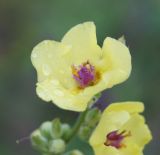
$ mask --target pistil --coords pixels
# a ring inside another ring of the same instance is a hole
[[[116,131],[113,131],[108,134],[107,134],[105,143],[103,144],[106,146],[110,146],[114,147],[118,149],[126,146],[125,145],[123,142],[124,138],[129,137],[127,136],[131,136],[131,132],[129,131],[130,132],[125,131],[125,130],[119,133],[118,130],[114,130]]]
[[[83,64],[78,66],[72,65],[72,71],[73,77],[78,85],[78,87],[83,89],[83,88],[94,85],[96,83],[97,79],[97,73],[94,66],[90,64],[90,62],[88,61],[84,63]]]

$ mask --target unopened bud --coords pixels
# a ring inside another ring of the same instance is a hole
[[[51,138],[51,134],[52,126],[51,122],[47,121],[48,122],[44,122],[40,127],[40,131],[43,136],[49,139]]]
[[[90,110],[87,114],[85,118],[85,122],[88,126],[93,127],[94,127],[99,120],[101,115],[101,111],[97,108],[94,108]]]
[[[51,133],[53,138],[56,139],[60,138],[62,135],[62,129],[60,120],[57,118],[53,120],[52,123],[52,132]]]
[[[63,124],[62,124],[61,128],[62,126],[62,134],[64,135],[62,135],[64,139],[68,136],[71,130],[71,126],[70,128],[69,124],[65,124],[67,123]]]
[[[84,155],[81,151],[77,150],[74,150],[70,152],[66,155]]]
[[[88,140],[89,136],[90,136],[92,129],[90,127],[86,126],[82,126],[79,131],[79,137],[83,140]]]
[[[59,154],[64,152],[66,148],[66,146],[65,142],[61,139],[56,139],[51,141],[50,140],[49,147],[49,152],[55,154]]]
[[[39,130],[35,130],[31,135],[31,142],[33,147],[41,151],[47,151],[47,148],[48,142],[46,138],[42,136]]]

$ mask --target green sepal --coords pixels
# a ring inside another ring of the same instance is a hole
[[[56,139],[61,138],[62,134],[62,132],[61,123],[59,118],[57,118],[53,120],[52,123],[52,130],[51,134],[53,139]]]
[[[40,130],[41,134],[49,140],[50,139],[51,139],[52,125],[53,124],[49,121],[48,121],[46,122],[45,122],[40,126]]]
[[[54,139],[56,140],[51,140],[49,143],[49,152],[53,154],[61,154],[65,151],[66,147],[65,141],[61,139]]]
[[[123,34],[118,40],[125,45],[126,45],[126,40]]]
[[[64,154],[65,155],[85,155],[79,150],[73,150],[71,151]]]
[[[79,131],[78,133],[80,138],[85,141],[89,141],[88,140],[91,134],[92,129],[90,127],[86,126],[82,126]]]
[[[62,138],[65,139],[67,138],[71,131],[71,128],[69,124],[65,123],[61,125],[62,133]]]
[[[38,129],[34,131],[31,135],[31,143],[34,148],[38,150],[43,152],[47,152],[48,150],[47,146],[48,144],[48,140],[43,136],[42,135],[40,131],[40,129],[39,131]]]
[[[85,122],[84,123],[89,126],[92,127],[94,127],[99,120],[101,116],[101,112],[98,108],[94,107],[96,108],[92,108],[91,111],[90,109],[85,118]]]
[[[84,121],[80,128],[78,132],[79,137],[83,140],[85,141],[89,141],[88,140],[95,127],[100,119],[101,115],[101,111],[97,108],[96,107],[91,109],[87,112],[87,113],[85,117]]]

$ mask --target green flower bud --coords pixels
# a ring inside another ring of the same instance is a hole
[[[52,123],[52,130],[51,134],[54,139],[57,139],[61,137],[62,135],[62,130],[61,123],[59,119],[60,118],[57,118],[53,120]]]
[[[48,139],[52,138],[51,137],[52,125],[52,123],[48,121],[46,122],[44,122],[40,127],[40,131],[42,135]]]
[[[94,108],[90,110],[87,114],[85,118],[85,122],[88,126],[93,127],[94,127],[99,120],[101,115],[101,111],[97,108]]]
[[[65,140],[66,138],[69,134],[71,130],[71,126],[70,128],[69,124],[65,124],[67,123],[63,124],[62,124],[61,128],[62,126],[62,134],[63,134],[62,136]]]
[[[90,136],[92,129],[90,127],[86,126],[82,126],[79,131],[79,133],[78,133],[80,138],[83,140],[88,140]]]
[[[74,150],[72,153],[72,155],[85,155],[83,153],[78,150]]]
[[[65,155],[84,155],[81,151],[77,150],[74,150],[70,152]]]
[[[59,154],[64,152],[66,148],[66,146],[65,142],[61,139],[56,139],[49,142],[49,151],[50,153]]]
[[[38,129],[34,131],[31,135],[31,142],[33,147],[41,151],[47,151],[48,140],[44,137],[43,137]]]

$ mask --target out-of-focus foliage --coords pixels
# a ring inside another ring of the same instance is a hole
[[[0,113],[0,154],[7,155],[17,155],[21,154],[26,155],[35,155],[37,154],[30,146],[29,142],[27,141],[18,145],[14,142],[19,138],[27,136],[44,121],[51,120],[55,117],[59,117],[64,121],[72,123],[76,120],[72,118],[78,114],[67,111],[62,111],[52,104],[46,104],[37,97],[35,92],[36,74],[30,62],[30,56],[32,48],[39,42],[46,39],[60,40],[66,31],[71,27],[79,23],[87,21],[94,21],[97,28],[98,41],[100,45],[106,36],[118,38],[124,35],[131,51],[132,57],[133,68],[131,76],[128,81],[105,92],[99,102],[108,104],[112,101],[139,100],[144,101],[146,108],[145,115],[154,135],[154,140],[145,150],[145,155],[153,154],[157,154],[159,151],[158,145],[160,145],[158,138],[160,134],[158,125],[160,116],[159,117],[160,83],[160,64],[159,60],[160,54],[160,46],[159,42],[160,30],[160,0],[143,0],[139,1],[125,0],[121,1],[115,0],[47,0],[1,0],[0,3],[0,106],[1,104]],[[78,149],[82,148],[86,155],[92,155],[90,147],[83,143],[80,143],[76,137],[69,147]]]

